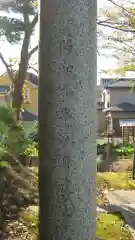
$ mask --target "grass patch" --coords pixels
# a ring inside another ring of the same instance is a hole
[[[30,225],[34,228],[35,227],[36,228],[38,224],[38,216],[37,216],[30,212],[26,212],[28,213],[24,213],[22,216],[23,221],[28,224],[32,224]]]
[[[113,214],[99,213],[97,216],[97,223],[96,236],[104,240],[127,240],[132,240],[132,238],[131,234],[122,217],[120,214]]]
[[[106,188],[111,189],[124,189],[126,190],[131,189],[135,189],[135,181],[131,179],[131,173],[124,172],[120,173],[104,172],[106,173],[97,173],[96,182],[97,180],[97,187],[101,186],[102,184],[106,185]]]

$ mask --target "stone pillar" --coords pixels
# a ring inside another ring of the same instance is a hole
[[[95,124],[97,71],[96,47],[96,13],[97,9],[96,0],[41,0],[40,5],[40,35],[39,74],[39,134],[40,138],[39,143],[39,173],[40,179],[39,183],[40,203],[40,232],[39,240],[95,240],[96,211],[96,202],[95,198],[96,188],[95,180],[96,176],[96,129]]]

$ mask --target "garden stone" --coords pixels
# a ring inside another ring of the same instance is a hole
[[[19,207],[15,205],[12,205],[9,210],[9,212],[11,212],[13,214],[17,214],[19,211]]]

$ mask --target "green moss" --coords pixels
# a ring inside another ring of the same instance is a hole
[[[126,226],[122,217],[120,214],[113,214],[99,213],[97,216],[97,223],[96,236],[104,240],[127,240],[131,240],[132,238],[131,234],[127,226]]]
[[[32,240],[33,240],[37,239],[38,231],[38,214],[31,211],[26,211],[22,213],[21,216],[22,219],[24,224],[27,226],[28,230],[31,234],[32,236]]]
[[[97,183],[97,187],[98,187],[102,184],[106,184],[106,187],[109,189],[124,189],[126,190],[131,189],[135,189],[135,181],[131,179],[131,174],[126,172],[120,173],[104,172],[106,173],[97,173],[97,178],[96,176]]]

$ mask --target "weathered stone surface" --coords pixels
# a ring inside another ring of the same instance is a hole
[[[40,141],[39,145],[40,183],[40,192],[41,196],[40,201],[41,206],[40,215],[40,240],[95,240],[96,204],[95,198],[96,192],[95,180],[96,170],[96,145],[95,122],[95,102],[96,94],[95,95],[96,78],[96,0],[45,0],[41,0],[41,29],[40,36],[39,95],[39,123]]]
[[[15,205],[13,205],[11,206],[9,211],[13,214],[17,214],[19,212],[19,208]]]

